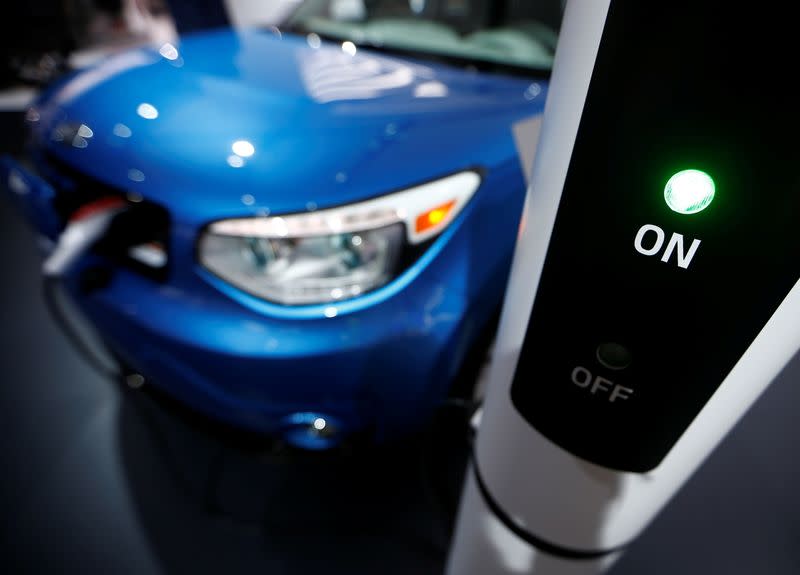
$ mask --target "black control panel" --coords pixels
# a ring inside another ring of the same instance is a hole
[[[800,105],[792,88],[800,52],[788,7],[689,1],[658,3],[612,0],[531,318],[511,390],[513,405],[534,428],[563,448],[584,459],[614,469],[645,473],[658,465],[714,393],[800,277]]]

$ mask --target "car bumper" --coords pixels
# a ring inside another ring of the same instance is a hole
[[[272,433],[281,433],[303,414],[317,414],[335,424],[344,433],[372,427],[380,438],[418,426],[445,394],[459,346],[459,322],[466,302],[457,295],[444,296],[436,286],[417,284],[396,301],[354,314],[317,320],[281,320],[260,315],[233,303],[159,286],[126,270],[116,270],[109,287],[86,294],[80,288],[81,269],[76,269],[67,283],[74,300],[118,357],[157,386],[199,410],[237,425]]]

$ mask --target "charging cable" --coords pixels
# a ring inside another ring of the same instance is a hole
[[[43,264],[42,271],[45,277],[62,277],[76,261],[104,236],[116,215],[125,210],[126,204],[122,199],[109,197],[100,199],[81,207],[71,216],[65,229],[58,239],[55,247]]]
[[[79,332],[68,317],[59,301],[59,293],[63,278],[73,265],[95,245],[108,231],[115,217],[127,209],[127,204],[120,198],[106,197],[87,204],[76,211],[70,218],[66,227],[58,239],[54,248],[45,260],[42,267],[44,299],[50,313],[64,334],[91,366],[104,376],[116,379],[122,378],[122,371],[119,367],[111,368],[107,364]]]

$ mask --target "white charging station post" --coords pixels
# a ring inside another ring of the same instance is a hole
[[[800,240],[795,232],[800,212],[800,187],[784,149],[767,144],[797,130],[797,118],[781,113],[781,100],[753,89],[743,97],[736,88],[736,66],[759,66],[767,79],[794,52],[783,50],[781,32],[760,25],[758,16],[728,6],[723,13],[701,3],[672,2],[662,6],[628,0],[568,0],[546,109],[487,387],[487,395],[448,563],[447,575],[588,575],[605,571],[678,490],[800,348]],[[753,58],[734,39],[746,22],[770,60]],[[755,209],[769,199],[769,214]],[[753,118],[742,114],[744,100]]]

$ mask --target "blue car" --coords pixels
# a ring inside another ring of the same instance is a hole
[[[281,437],[304,448],[326,448],[358,433],[382,442],[420,427],[449,394],[458,374],[479,349],[501,305],[527,183],[514,127],[542,115],[560,19],[561,2],[323,0],[304,2],[283,26],[244,32],[217,30],[186,36],[178,43],[120,53],[49,87],[27,113],[30,154],[23,160],[3,157],[0,177],[8,193],[42,237],[47,250],[44,273],[62,287],[133,381],[145,381],[196,411],[234,426]]]

